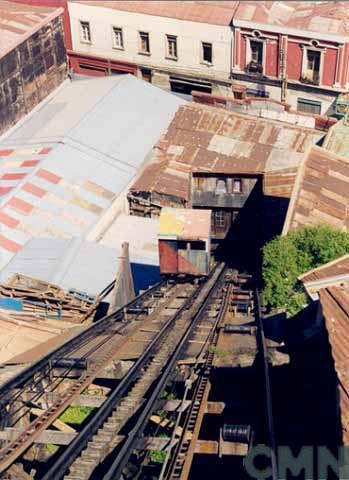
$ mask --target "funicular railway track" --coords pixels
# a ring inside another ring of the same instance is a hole
[[[57,379],[52,379],[52,371],[57,365],[66,366],[65,374],[80,361],[84,367],[80,377],[70,384],[45,411],[12,441],[7,444],[0,452],[0,472],[5,472],[8,467],[16,461],[72,402],[78,396],[90,385],[99,373],[132,338],[140,329],[139,322],[135,321],[135,313],[140,312],[143,327],[147,320],[146,311],[151,304],[154,311],[148,317],[158,320],[157,327],[140,357],[81,432],[75,438],[44,477],[45,480],[58,478],[75,479],[90,478],[94,470],[117,445],[120,440],[118,434],[130,417],[142,407],[140,417],[134,430],[128,434],[121,447],[121,453],[126,447],[130,453],[154,405],[158,394],[165,386],[175,366],[178,355],[184,343],[188,338],[203,306],[210,302],[210,298],[225,267],[220,263],[205,283],[199,285],[162,282],[120,310],[92,325],[80,335],[58,348],[5,384],[0,391],[1,399],[1,406],[5,411],[14,399],[23,399],[23,409],[30,411],[30,405],[36,402],[41,395],[55,390]],[[122,463],[119,454],[111,469],[112,475],[115,469],[121,471],[127,455],[122,454]],[[41,386],[46,379],[45,390]]]
[[[206,351],[205,362],[200,365],[196,364],[193,368],[197,369],[198,377],[190,399],[190,406],[187,412],[180,410],[176,425],[181,424],[180,435],[174,428],[169,448],[159,476],[159,480],[189,480],[196,447],[200,442],[199,438],[204,416],[207,406],[211,388],[210,375],[214,362],[214,351],[219,339],[219,334],[224,325],[224,317],[230,307],[232,310],[241,308],[254,317],[256,328],[258,349],[261,355],[261,373],[263,377],[265,403],[266,409],[265,421],[266,433],[265,440],[270,448],[271,456],[270,463],[272,480],[278,480],[277,465],[275,450],[276,446],[275,439],[271,389],[269,375],[268,350],[265,337],[259,291],[255,287],[240,285],[239,280],[245,283],[247,279],[252,277],[248,275],[236,275],[235,282],[231,281],[231,272],[228,271],[224,290],[223,301],[213,329],[207,341]],[[231,432],[235,432],[237,442],[241,441],[245,434],[245,430],[241,424],[231,428]],[[241,331],[241,327],[228,326],[228,331]],[[187,389],[182,398],[182,406],[187,399]],[[242,327],[242,331],[248,331],[249,327]],[[215,442],[211,442],[211,447]]]
[[[4,384],[0,390],[2,418],[6,416],[11,405],[21,402],[23,406],[16,412],[11,412],[11,416],[15,417],[11,426],[15,424],[18,419],[30,412],[30,408],[49,392],[54,392],[60,385],[60,393],[57,400],[25,430],[18,435],[16,439],[0,450],[0,472],[2,472],[18,458],[36,439],[72,402],[82,392],[89,386],[100,372],[111,361],[118,350],[129,340],[129,336],[135,333],[148,319],[144,312],[154,310],[153,314],[157,314],[159,310],[166,308],[176,297],[178,293],[178,285],[161,282],[145,292],[127,305],[97,322],[75,337],[44,357]],[[85,366],[81,370],[81,375],[73,382],[67,382],[68,388],[62,392],[62,385],[71,370],[77,364]],[[137,311],[142,312],[145,322],[139,323],[133,319],[137,316],[128,314]],[[61,365],[66,366],[57,378],[53,376],[54,369]]]

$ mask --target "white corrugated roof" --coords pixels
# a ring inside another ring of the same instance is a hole
[[[3,172],[0,177],[0,267],[4,266],[32,237],[46,237],[68,239],[74,236],[86,236],[136,175],[146,160],[148,154],[167,128],[179,106],[186,102],[130,75],[120,77],[109,77],[67,82],[15,127],[0,139],[0,167]]]
[[[5,282],[13,275],[19,273],[40,279],[49,283],[56,284],[67,290],[74,289],[96,296],[109,284],[113,281],[119,268],[121,251],[91,242],[86,242],[81,237],[67,240],[50,238],[33,238],[25,246],[7,265],[0,273],[0,281]]]

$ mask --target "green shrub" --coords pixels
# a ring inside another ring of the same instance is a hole
[[[349,252],[349,234],[334,229],[326,225],[316,226],[293,231],[284,237],[277,237],[263,247],[263,279],[264,283],[263,298],[264,304],[268,307],[286,309],[289,314],[294,315],[306,305],[306,297],[303,286],[297,279],[301,274],[335,259]]]
[[[90,414],[94,409],[95,408],[89,407],[82,407],[75,406],[71,407],[68,407],[59,418],[65,423],[69,424],[70,425],[79,425],[83,423],[83,422]]]

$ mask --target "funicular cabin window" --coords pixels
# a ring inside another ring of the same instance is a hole
[[[206,248],[205,243],[204,241],[178,241],[177,246],[179,251],[180,250],[198,250],[205,251]]]
[[[192,241],[189,243],[191,251],[192,250],[198,250],[205,251],[205,242],[203,241]]]

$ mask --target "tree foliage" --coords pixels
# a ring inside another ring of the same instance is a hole
[[[263,276],[264,284],[263,299],[266,306],[274,308],[284,308],[291,314],[295,314],[306,305],[306,296],[302,284],[296,279],[302,274],[337,258],[349,252],[349,234],[334,229],[326,225],[314,227],[306,227],[300,230],[296,230],[283,237],[277,237],[263,247]]]

